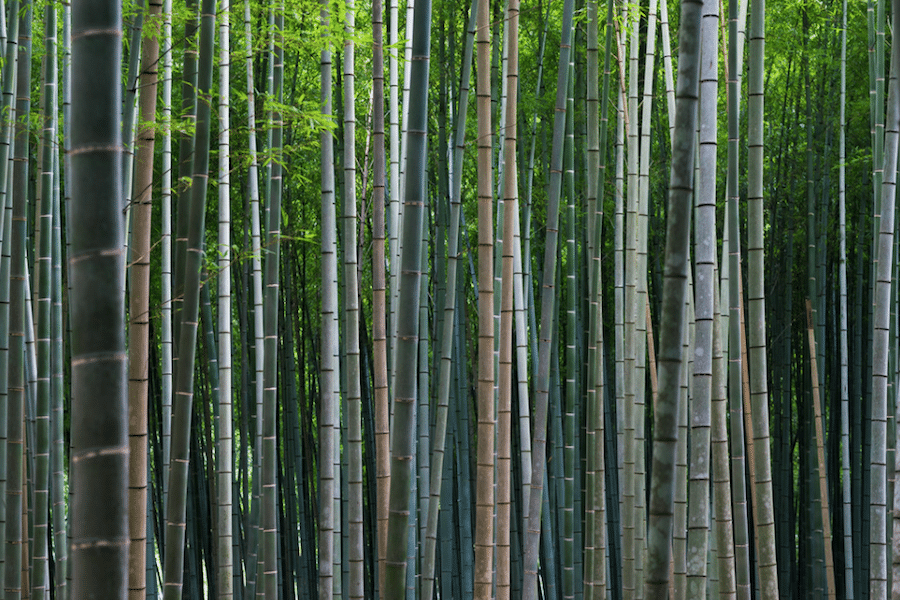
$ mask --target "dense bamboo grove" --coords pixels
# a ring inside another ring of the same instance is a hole
[[[0,598],[387,599],[883,599],[900,595],[900,435],[900,331],[895,207],[900,123],[900,48],[891,35],[900,0],[764,4],[764,0],[609,1],[361,0],[342,2],[303,0],[0,1],[0,324]]]

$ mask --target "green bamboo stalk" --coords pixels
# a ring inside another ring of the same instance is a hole
[[[70,273],[73,281],[71,298],[73,393],[72,436],[72,551],[72,598],[126,598],[128,583],[128,510],[127,506],[128,458],[124,284],[125,264],[122,209],[121,148],[119,71],[121,56],[121,6],[116,2],[82,2],[72,8],[72,189]],[[13,232],[24,233],[24,212],[18,212]],[[13,276],[17,278],[24,263],[17,259]],[[13,301],[11,317],[19,317],[18,301]],[[11,353],[11,366],[15,365],[17,352]],[[26,23],[21,32],[29,31]],[[15,460],[17,451],[9,454]]]
[[[50,329],[51,325],[51,275],[53,218],[52,205],[54,166],[53,156],[56,143],[56,114],[54,101],[56,97],[56,8],[49,4],[44,11],[45,45],[43,95],[43,113],[41,183],[41,201],[35,208],[35,223],[40,222],[40,234],[37,238],[35,283],[37,294],[36,330],[37,376],[36,421],[34,487],[34,542],[32,564],[32,594],[38,598],[49,592],[49,537],[50,429],[51,361]]]
[[[765,290],[764,271],[763,171],[764,151],[763,123],[764,117],[765,0],[758,0],[752,4],[750,28],[748,94],[748,272],[750,396],[753,434],[754,494],[754,516],[757,545],[757,566],[761,591],[764,597],[776,597],[779,589],[777,567],[774,506],[772,484],[768,405]]]
[[[130,212],[133,199],[133,172],[135,157],[135,123],[139,83],[142,71],[142,43],[145,12],[142,5],[131,20],[129,46],[128,65],[125,77],[123,99],[121,110],[124,150],[122,161],[123,165],[123,197],[125,210]],[[128,224],[131,219],[130,213],[126,211],[126,231],[130,230]],[[125,235],[130,239],[130,234]]]
[[[846,106],[847,32],[847,4],[845,0],[842,4],[840,91],[839,141],[838,160],[839,169],[838,182],[839,268],[840,370],[841,430],[842,514],[844,525],[843,545],[845,570],[845,596],[847,600],[854,600],[854,575],[852,502],[851,497],[850,445],[849,424],[849,372],[847,273],[846,227]]]
[[[197,0],[186,0],[187,12],[184,27],[184,46],[181,91],[181,113],[180,117],[186,128],[180,135],[177,172],[178,176],[174,237],[172,310],[173,314],[173,371],[177,369],[177,365],[184,296],[185,291],[182,286],[184,279],[184,265],[190,213],[190,186],[184,183],[192,178],[192,158],[194,150],[194,136],[190,134],[192,127],[196,132],[197,118],[197,79],[198,75],[196,38],[198,29],[196,16],[197,8]]]
[[[566,241],[565,246],[565,313],[566,319],[565,360],[565,403],[563,409],[563,501],[558,507],[561,524],[561,577],[562,597],[566,599],[575,598],[575,492],[574,488],[576,431],[575,422],[575,399],[578,394],[576,381],[577,375],[577,361],[576,310],[577,285],[575,276],[576,270],[575,217],[574,132],[575,121],[574,100],[574,59],[570,53],[568,66],[569,72],[567,85],[568,89],[566,104],[566,129],[564,153],[564,180],[566,201],[565,216]]]
[[[175,373],[171,457],[165,539],[164,600],[180,600],[182,594],[188,464],[194,382],[194,364],[198,318],[201,267],[203,258],[203,238],[205,234],[205,208],[207,180],[209,167],[209,148],[211,89],[216,0],[204,0],[201,10],[201,26],[199,51],[197,120],[187,246],[185,250],[184,277],[184,296]]]
[[[6,497],[8,473],[7,465],[9,386],[9,381],[10,309],[10,287],[12,212],[11,192],[4,193],[2,252],[0,260],[0,375],[0,434],[2,441],[0,457],[2,461],[2,478],[0,492]],[[5,510],[0,513],[0,533],[3,541],[0,545],[0,566],[5,572],[6,542],[7,530]],[[7,119],[4,128],[7,134],[11,134],[11,120]],[[17,32],[18,19],[14,19],[10,31]],[[4,171],[11,170],[12,163],[7,160]],[[12,179],[11,176],[8,180],[7,190],[11,191]],[[9,39],[17,43],[17,33]]]
[[[66,527],[65,476],[64,461],[66,454],[64,431],[64,365],[62,290],[62,268],[60,192],[60,152],[54,152],[54,191],[52,197],[53,229],[52,234],[51,329],[51,437],[50,459],[51,479],[50,485],[53,525],[55,598],[67,598],[68,550],[66,540]],[[53,114],[58,115],[58,99],[54,93]]]
[[[475,36],[475,24],[478,0],[473,0],[470,8],[460,83],[458,106],[455,119],[454,151],[452,157],[452,180],[450,188],[450,204],[448,257],[446,275],[446,293],[442,326],[440,364],[438,379],[438,400],[433,437],[430,491],[422,575],[424,583],[422,590],[422,600],[430,600],[433,595],[439,509],[439,504],[443,488],[442,476],[444,461],[448,414],[450,400],[452,369],[454,365],[453,354],[458,351],[453,342],[455,329],[459,326],[456,310],[457,296],[455,292],[458,278],[460,215],[461,210],[462,162],[465,139],[466,120],[472,58]]]

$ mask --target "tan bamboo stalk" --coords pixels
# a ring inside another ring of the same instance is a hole
[[[495,430],[494,386],[495,380],[494,372],[493,225],[493,194],[491,103],[489,6],[487,2],[479,2],[476,24],[476,47],[477,73],[476,77],[478,200],[478,353],[477,400],[478,409],[475,532],[475,600],[486,600],[492,597],[494,578],[494,538],[493,515],[495,508],[494,475],[495,463],[494,440]]]
[[[806,306],[808,340],[812,381],[812,390],[815,425],[816,448],[819,474],[820,508],[822,516],[825,558],[825,566],[828,598],[832,599],[836,598],[836,590],[832,544],[832,536],[829,509],[824,443],[825,445],[824,432],[816,355],[815,331],[812,316],[812,303],[807,297]]]
[[[148,417],[149,330],[150,264],[153,173],[156,129],[155,118],[156,113],[159,51],[159,39],[156,29],[162,6],[158,0],[151,0],[141,59],[139,110],[140,114],[133,193],[134,204],[131,208],[133,223],[129,262],[130,266],[129,323],[129,435],[130,446],[129,485],[129,526],[131,533],[129,556],[129,597],[133,600],[140,600],[146,595],[146,577]]]

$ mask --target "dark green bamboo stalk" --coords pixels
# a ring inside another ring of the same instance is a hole
[[[172,311],[173,315],[173,371],[177,369],[184,296],[184,267],[190,212],[190,185],[186,184],[192,176],[195,136],[190,134],[191,126],[196,133],[197,117],[198,54],[196,37],[198,28],[196,16],[198,0],[184,0],[188,11],[184,23],[184,43],[181,91],[181,119],[186,128],[180,134],[177,173],[175,226],[173,233],[174,252],[172,265],[173,281]]]
[[[443,489],[442,473],[444,469],[444,457],[454,352],[458,351],[453,342],[458,323],[456,308],[457,296],[456,292],[459,257],[459,238],[461,205],[462,161],[465,138],[467,108],[472,58],[475,36],[475,24],[478,0],[473,0],[469,13],[466,41],[463,57],[458,104],[455,120],[456,128],[452,161],[452,181],[450,187],[450,211],[448,237],[448,255],[446,275],[447,289],[443,311],[440,363],[438,379],[438,402],[433,439],[433,448],[427,530],[423,563],[423,587],[422,600],[429,600],[432,596],[434,587],[431,583],[434,579],[439,509],[439,504]],[[452,507],[446,506],[445,511]]]
[[[6,498],[8,473],[7,468],[7,454],[9,390],[9,371],[8,367],[10,338],[9,333],[10,319],[10,277],[12,202],[11,198],[12,164],[9,159],[13,136],[13,119],[8,117],[3,120],[2,135],[0,139],[0,193],[2,197],[3,214],[2,257],[0,264],[0,497]],[[18,19],[11,19],[6,45],[3,75],[3,114],[9,115],[13,105],[18,37]],[[7,533],[6,510],[0,510],[0,572],[5,573],[6,539]],[[11,14],[16,14],[18,7],[18,0],[13,0],[10,4]]]
[[[67,508],[65,500],[65,475],[64,462],[66,454],[64,431],[64,375],[62,254],[61,239],[59,153],[55,151],[54,158],[56,163],[52,213],[53,211],[52,268],[51,297],[52,302],[51,317],[51,441],[50,458],[51,480],[50,500],[52,504],[55,580],[55,598],[67,598],[68,548],[66,541]],[[54,114],[58,107],[54,105]]]
[[[209,150],[211,89],[216,0],[204,0],[201,12],[201,26],[199,51],[197,121],[187,245],[183,271],[184,279],[183,284],[184,296],[175,370],[171,457],[169,474],[169,496],[166,511],[166,548],[164,556],[164,600],[178,600],[182,597],[188,467],[192,408],[194,389],[194,365],[198,319],[201,271],[205,230],[205,209],[209,162]]]
[[[24,471],[25,439],[25,368],[26,294],[25,287],[27,274],[26,255],[26,228],[28,160],[28,125],[24,115],[28,115],[30,110],[31,41],[32,5],[26,1],[19,12],[18,53],[16,72],[16,117],[13,156],[11,255],[10,270],[10,326],[7,425],[7,477],[5,589],[5,597],[14,600],[23,597],[23,553],[23,516],[27,508],[23,499],[27,475]],[[76,356],[73,344],[73,361]],[[73,150],[77,148],[73,141]]]
[[[663,600],[667,597],[673,520],[675,453],[683,349],[682,345],[689,260],[688,243],[692,202],[700,59],[700,26],[702,2],[698,0],[682,0],[679,33],[679,60],[675,122],[667,217],[666,251],[658,366],[659,370],[659,398],[654,409],[653,461],[649,502],[648,551],[645,584],[645,598]]]
[[[416,386],[416,356],[418,337],[418,311],[410,311],[410,316],[398,323],[397,352],[394,382],[394,415],[391,445],[391,481],[384,597],[389,600],[400,600],[405,595],[407,531],[410,507],[409,500],[411,485],[411,459],[414,449]],[[427,93],[419,93],[410,98],[407,160],[400,265],[399,299],[402,306],[415,306],[419,296],[422,275],[420,262],[425,192],[425,163],[427,144]],[[420,0],[415,6],[412,42],[411,85],[418,90],[426,90],[429,73],[431,5],[430,0]]]
[[[851,473],[850,466],[851,447],[850,434],[849,385],[848,305],[847,289],[846,170],[846,92],[847,58],[847,1],[843,0],[842,6],[840,86],[839,147],[838,153],[839,175],[838,187],[839,267],[839,280],[840,358],[841,446],[842,514],[844,526],[843,544],[845,572],[845,596],[847,600],[854,600],[853,520],[852,516],[851,481],[855,473]]]
[[[73,8],[72,41],[72,190],[70,270],[73,291],[70,300],[73,385],[72,436],[72,543],[73,598],[125,599],[128,585],[128,446],[124,286],[125,265],[122,208],[120,103],[121,9],[119,3],[96,0],[79,3]],[[14,229],[24,230],[24,219]],[[12,314],[19,313],[14,301]]]
[[[271,95],[273,105],[270,109],[271,145],[270,149],[273,153],[268,187],[264,314],[266,364],[264,371],[262,473],[262,514],[261,525],[263,532],[262,546],[264,566],[262,585],[257,588],[264,591],[265,600],[275,600],[278,596],[278,532],[277,525],[278,497],[276,489],[277,432],[277,381],[279,281],[281,237],[282,189],[282,170],[281,155],[283,131],[283,123],[279,106],[282,101],[283,57],[283,4],[275,1],[270,9],[275,13],[274,50],[270,56],[273,77]]]

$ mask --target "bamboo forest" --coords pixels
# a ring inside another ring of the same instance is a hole
[[[0,0],[0,600],[705,600],[900,599],[900,240],[895,205],[900,147],[900,46],[892,36],[899,0],[690,0]]]

